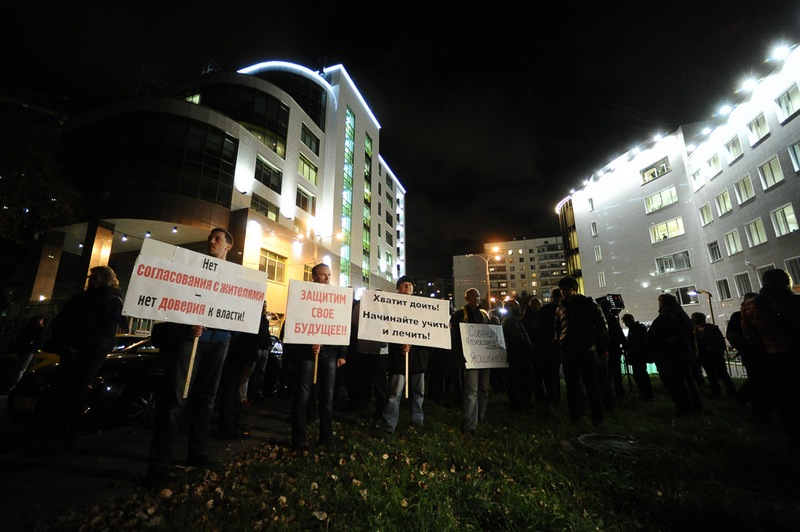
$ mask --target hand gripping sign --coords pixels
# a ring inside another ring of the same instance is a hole
[[[451,343],[449,328],[449,302],[447,301],[417,296],[370,290],[364,292],[360,302],[359,315],[358,338],[362,339],[446,349],[450,349]],[[406,397],[408,397],[408,354],[406,350]]]
[[[258,333],[267,280],[266,273],[244,267],[240,265],[150,239],[144,241],[141,252],[135,264],[123,306],[123,314],[140,318],[251,333]],[[194,342],[183,397],[188,395],[198,338]]]
[[[348,287],[341,287],[325,284],[292,280],[289,285],[286,317],[283,331],[283,342],[289,344],[332,345],[349,345],[350,341],[353,289]],[[317,378],[318,350],[314,349],[315,360],[314,364],[313,383]]]

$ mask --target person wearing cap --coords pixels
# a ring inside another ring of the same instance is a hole
[[[779,269],[765,271],[762,277],[762,286],[758,295],[744,303],[741,308],[744,337],[758,354],[764,358],[766,369],[765,377],[772,393],[772,406],[778,414],[780,421],[788,435],[790,450],[794,453],[800,452],[800,403],[797,399],[797,376],[800,371],[800,295],[793,293],[791,289],[791,279],[786,271]]]
[[[409,395],[411,411],[411,422],[416,427],[421,428],[424,423],[423,405],[425,393],[425,376],[430,356],[430,349],[425,347],[390,343],[388,351],[388,372],[389,376],[388,397],[383,412],[384,428],[387,433],[394,433],[398,423],[401,400],[404,392],[407,376],[409,381]],[[397,280],[396,286],[398,294],[413,295],[414,282],[411,277],[404,275]],[[407,361],[408,377],[406,374],[406,359]]]
[[[583,402],[584,392],[588,400],[593,424],[600,424],[604,418],[604,412],[600,386],[599,357],[608,357],[608,335],[606,321],[600,308],[594,300],[578,293],[579,284],[575,278],[566,275],[558,283],[564,298],[556,313],[556,330],[563,367],[570,418],[577,422],[583,414],[584,408]]]

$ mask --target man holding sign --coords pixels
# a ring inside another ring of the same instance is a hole
[[[202,466],[208,462],[206,451],[217,390],[231,335],[230,331],[209,328],[199,325],[172,325],[170,330],[174,337],[174,351],[167,354],[162,388],[157,407],[156,427],[151,444],[146,482],[154,484],[168,479],[171,459],[182,417],[188,402],[192,402],[192,408],[187,410],[189,438],[186,462],[188,466]],[[233,246],[233,237],[226,229],[214,228],[208,236],[208,255],[222,261],[226,261],[227,253]],[[192,361],[196,337],[198,339],[196,352]],[[184,393],[188,382],[189,394]]]
[[[304,451],[307,447],[306,437],[308,408],[314,384],[318,384],[317,392],[320,428],[319,443],[329,450],[333,445],[333,398],[336,372],[337,368],[345,363],[346,345],[294,344],[288,343],[291,334],[285,334],[285,327],[293,322],[288,315],[281,335],[287,339],[283,348],[296,367],[295,388],[292,395],[291,414],[291,442],[293,450]],[[312,282],[329,285],[332,271],[328,265],[321,263],[312,268]],[[329,313],[332,319],[335,313],[332,309],[320,307],[312,311],[312,315]],[[345,317],[349,320],[351,310],[349,306]],[[302,324],[296,324],[295,330],[303,329]],[[344,338],[349,339],[349,331],[345,332]],[[338,330],[337,327],[329,328]],[[321,293],[319,299],[323,299]]]
[[[411,401],[411,422],[416,427],[422,427],[424,422],[424,414],[422,409],[425,391],[425,374],[430,356],[430,348],[407,344],[389,343],[388,370],[389,376],[388,399],[383,414],[386,432],[394,433],[398,422],[401,399],[406,388],[407,396]],[[408,295],[412,295],[414,287],[412,278],[408,276],[402,276],[396,281],[397,293]]]

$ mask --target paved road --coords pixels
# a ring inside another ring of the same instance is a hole
[[[5,418],[5,397],[0,397],[0,529],[4,532],[13,532],[32,529],[37,522],[50,522],[66,509],[87,507],[100,502],[133,494],[146,469],[148,448],[153,431],[153,426],[123,428],[80,434],[71,452],[56,457],[31,449],[38,433],[32,429],[13,425]],[[264,405],[255,405],[244,411],[242,421],[251,427],[251,438],[239,441],[223,441],[212,439],[208,455],[214,460],[223,461],[263,443],[288,440],[288,399],[275,399]],[[176,459],[183,460],[187,443],[184,438],[176,448]]]

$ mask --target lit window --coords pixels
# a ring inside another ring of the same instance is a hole
[[[185,97],[185,101],[195,104],[200,104],[201,99],[201,95],[199,93],[195,93],[189,95]]]
[[[742,156],[743,152],[742,146],[738,136],[736,136],[726,144],[726,148],[728,157],[728,162],[731,163],[737,159]]]
[[[655,261],[656,265],[656,269],[659,274],[665,274],[690,269],[691,267],[691,261],[688,251],[683,251],[681,252],[656,258]]]
[[[798,141],[789,146],[788,149],[792,163],[795,172],[800,172],[800,141]]]
[[[671,168],[669,162],[668,157],[665,157],[650,166],[640,171],[643,184],[654,180],[671,171]]]
[[[740,252],[744,250],[743,249],[738,229],[734,229],[734,230],[724,235],[724,239],[728,256],[731,256]]]
[[[646,198],[645,201],[646,212],[650,213],[660,209],[666,206],[677,202],[678,200],[677,190],[675,185],[673,185]]]
[[[747,293],[754,292],[750,280],[748,272],[744,272],[734,275],[734,280],[736,287],[738,296],[743,297]]]
[[[298,172],[310,182],[311,184],[316,185],[318,184],[317,179],[318,171],[317,166],[312,163],[304,156],[301,153],[299,157],[298,168]]]
[[[777,99],[777,102],[781,112],[781,120],[782,122],[793,116],[800,108],[800,90],[796,84]]]
[[[285,283],[285,277],[287,258],[262,248],[261,250],[259,262],[259,270],[267,273],[268,280],[280,283]]]
[[[722,172],[722,164],[720,158],[718,154],[714,154],[707,162],[707,164],[709,171],[709,175],[711,179],[712,179],[720,173]]]
[[[602,260],[602,254],[601,247],[599,246],[595,246],[594,249],[595,261],[598,262]]]
[[[732,298],[728,280],[725,278],[716,281],[716,285],[720,300],[728,300]]]
[[[776,236],[780,237],[798,230],[798,224],[794,209],[791,203],[790,203],[770,212]]]
[[[766,233],[762,219],[759,218],[745,225],[746,233],[750,247],[754,247],[767,241]]]
[[[701,207],[699,211],[700,212],[701,222],[704,227],[713,221],[713,216],[711,207],[709,202]]]
[[[758,168],[762,186],[765,190],[784,180],[784,176],[779,162],[776,156],[769,161]]]
[[[606,286],[605,272],[598,272],[598,284],[600,288],[602,288]]]
[[[677,298],[681,305],[699,304],[698,303],[695,284],[681,287],[664,289],[664,292],[673,294]]]
[[[765,272],[771,270],[775,269],[775,265],[774,264],[770,264],[768,265],[767,265],[756,268],[756,273],[757,279],[760,283],[761,278],[762,279]]]
[[[740,205],[746,201],[754,197],[754,191],[751,178],[750,178],[749,174],[735,184],[735,191],[737,199],[737,203]]]
[[[683,222],[681,217],[678,217],[650,227],[651,244],[664,240],[682,235],[685,233]]]
[[[261,214],[271,220],[277,222],[279,210],[278,207],[267,200],[255,194],[252,194],[250,209]]]
[[[789,259],[784,259],[785,269],[793,280],[800,280],[800,257],[796,257]]]
[[[757,118],[748,124],[749,138],[751,145],[754,145],[769,134],[769,129],[765,118],[763,114],[760,114]]]
[[[717,241],[712,242],[707,244],[710,262],[716,262],[722,260],[721,250]]]
[[[726,190],[715,198],[715,202],[718,214],[720,216],[732,210],[731,198],[728,190]]]

